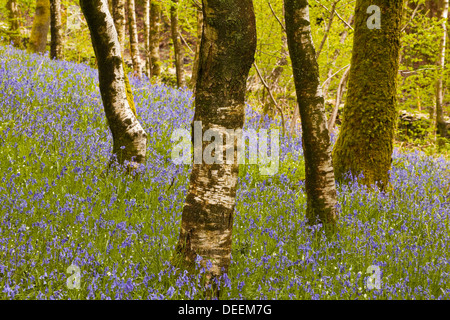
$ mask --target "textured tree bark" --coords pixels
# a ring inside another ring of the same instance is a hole
[[[176,72],[177,81],[177,85],[180,89],[184,84],[184,74],[182,64],[182,60],[181,45],[178,33],[179,32],[178,23],[178,12],[177,14],[178,6],[178,0],[172,0],[171,8],[170,9],[171,31],[172,38],[174,51],[174,56]]]
[[[400,34],[403,0],[357,0],[355,11],[355,30],[351,65],[346,102],[339,136],[335,146],[333,156],[335,173],[338,180],[343,180],[349,171],[355,176],[364,175],[362,182],[367,185],[378,184],[382,189],[386,186],[389,180],[395,125],[397,117],[396,107],[397,101],[397,76],[399,64]],[[377,5],[381,10],[381,29],[369,29],[366,22],[370,16],[367,12],[367,8],[372,5]]]
[[[118,36],[119,42],[123,51],[125,47],[125,39],[126,31],[125,20],[126,22],[125,13],[125,0],[111,0],[112,4],[112,9],[113,9],[112,13],[114,20],[115,25]]]
[[[148,78],[150,78],[151,74],[150,70],[151,70],[150,48],[150,0],[145,0],[144,7],[144,32],[145,54],[145,73]]]
[[[113,153],[121,164],[128,160],[133,167],[137,163],[145,163],[147,135],[134,114],[127,99],[127,93],[125,82],[121,50],[113,20],[109,12],[108,7],[107,0],[80,0],[80,5],[90,30],[92,43],[97,59],[100,91],[106,116],[113,138]]]
[[[16,0],[8,0],[7,4],[8,14],[8,18],[10,23],[9,34],[9,39],[13,44],[15,47],[22,48],[21,39],[19,33],[19,16],[18,5]]]
[[[161,67],[159,46],[160,38],[160,27],[161,5],[159,0],[151,0],[150,7],[151,5],[150,14],[150,43],[151,65],[151,76],[156,77],[160,76],[161,72]]]
[[[436,94],[436,123],[437,131],[441,137],[447,137],[447,125],[444,116],[443,104],[444,102],[444,77],[443,73],[445,68],[445,64],[446,48],[448,32],[447,28],[447,24],[449,5],[449,0],[444,0],[442,13],[441,17],[442,21],[442,27],[443,33],[440,45],[440,55],[438,65],[439,75],[437,83]]]
[[[195,87],[197,79],[199,64],[199,60],[200,46],[202,34],[203,24],[203,14],[201,6],[200,8],[197,8],[197,35],[196,48],[193,66],[192,75],[190,84],[193,89],[193,90],[195,94]]]
[[[209,0],[203,2],[204,25],[200,51],[199,70],[195,96],[195,110],[194,121],[202,121],[202,131],[212,129],[223,136],[227,129],[237,130],[243,127],[245,114],[244,109],[247,76],[254,59],[256,47],[256,32],[255,17],[251,0]],[[210,280],[227,272],[230,261],[233,221],[238,173],[236,138],[233,143],[224,138],[225,145],[219,147],[217,152],[224,153],[228,145],[234,148],[234,161],[228,165],[225,160],[222,164],[194,163],[190,178],[190,183],[182,214],[181,228],[177,249],[186,265],[192,267],[198,255],[203,256],[202,265],[206,267],[205,261],[210,260],[212,264],[208,274]],[[202,152],[209,143],[204,141],[201,148]]]
[[[28,50],[34,53],[41,52],[45,52],[47,41],[47,36],[49,28],[50,22],[50,4],[49,0],[36,0],[36,6],[35,17],[33,23],[29,43]]]
[[[138,46],[138,36],[136,24],[135,0],[127,0],[128,10],[128,21],[130,36],[130,53],[134,70],[134,74],[140,78],[142,73],[141,68],[141,63],[140,54]]]
[[[309,12],[309,5],[307,0],[285,0],[285,15],[288,46],[291,58],[300,116],[301,117],[303,146],[305,161],[305,185],[307,197],[307,210],[306,215],[308,224],[313,225],[320,223],[327,227],[334,228],[337,218],[336,209],[337,199],[334,174],[331,156],[331,143],[326,121],[324,101],[320,87],[319,67],[316,58],[316,53],[312,39]]]
[[[61,0],[50,0],[51,22],[51,42],[50,59],[57,59],[61,60],[63,55],[62,46],[62,41],[63,33],[61,17]]]

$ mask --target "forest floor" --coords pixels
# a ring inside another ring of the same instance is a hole
[[[122,174],[120,168],[104,173],[111,153],[111,137],[105,119],[98,87],[96,71],[85,65],[52,60],[9,47],[0,47],[0,245],[0,299],[204,299],[204,270],[198,269],[198,274],[188,274],[172,266],[170,261],[179,233],[181,213],[188,184],[190,167],[171,162],[171,133],[178,128],[189,129],[193,114],[192,93],[188,90],[177,90],[164,85],[152,85],[146,80],[131,79],[138,117],[148,135],[148,159],[141,175],[133,177]],[[367,189],[355,180],[338,186],[339,230],[333,237],[327,239],[320,228],[310,229],[305,224],[304,166],[300,136],[281,136],[280,141],[280,160],[278,173],[272,176],[261,176],[256,165],[240,165],[234,225],[232,260],[228,274],[219,280],[222,299],[450,299],[450,162],[443,157],[431,156],[417,150],[394,149],[389,190]],[[245,128],[279,128],[280,123],[258,113],[247,106]]]

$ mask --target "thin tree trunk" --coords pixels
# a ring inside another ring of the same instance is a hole
[[[160,76],[161,72],[161,67],[159,46],[160,38],[160,29],[161,9],[161,5],[159,0],[151,0],[150,7],[151,5],[150,14],[150,43],[151,65],[151,76],[156,77]]]
[[[97,59],[100,91],[107,120],[113,137],[113,154],[116,155],[119,164],[129,160],[134,168],[136,163],[141,164],[145,162],[146,152],[147,135],[134,114],[129,103],[125,83],[122,57],[121,50],[113,20],[109,12],[108,7],[107,0],[80,0],[80,5],[90,30],[92,43]]]
[[[325,32],[325,33],[319,46],[317,50],[316,57],[318,59],[321,53],[326,40],[330,31],[335,13],[336,6],[337,4],[340,0],[337,0],[333,2],[331,10],[330,15],[327,26]]]
[[[281,56],[268,78],[270,81],[270,87],[271,89],[276,86],[280,77],[284,70],[284,66],[288,65],[288,61],[287,56],[288,58],[287,39],[284,33],[282,36],[282,45],[281,50],[280,52]]]
[[[320,87],[319,67],[316,58],[316,54],[311,33],[309,10],[308,0],[284,0],[287,37],[299,107],[299,111],[301,119],[303,146],[305,161],[305,185],[307,197],[307,208],[306,215],[308,224],[313,225],[320,223],[333,230],[337,220],[336,206],[337,202],[336,188],[331,155],[331,143],[326,121],[324,102]]]
[[[55,59],[62,60],[62,42],[63,32],[61,18],[61,0],[50,0],[51,18],[51,43],[50,58]]]
[[[35,16],[32,27],[28,49],[29,51],[34,53],[41,52],[45,52],[47,41],[47,36],[50,24],[50,4],[49,0],[36,0],[36,7]]]
[[[22,47],[21,42],[21,40],[19,32],[19,16],[18,5],[16,0],[8,0],[7,4],[7,8],[9,13],[8,16],[10,24],[9,33],[9,38],[15,47],[21,48]]]
[[[291,120],[290,133],[292,137],[293,135],[296,130],[297,125],[297,121],[299,114],[299,109],[298,107],[294,107],[294,111],[293,116]]]
[[[445,68],[445,61],[447,38],[448,31],[447,28],[447,24],[449,5],[449,0],[444,0],[443,8],[441,17],[442,21],[442,27],[443,33],[440,46],[440,54],[439,61],[438,65],[439,75],[437,83],[436,98],[436,125],[437,131],[441,137],[447,137],[447,125],[444,116],[443,106],[444,100],[444,86],[443,75]]]
[[[280,52],[281,56],[276,65],[269,76],[268,79],[270,83],[270,87],[271,89],[275,87],[280,77],[284,70],[284,66],[288,65],[288,51],[287,46],[286,29],[282,22],[276,14],[269,0],[268,0],[268,4],[271,11],[274,16],[278,22],[281,28],[282,36],[281,35],[282,45]],[[282,7],[283,17],[285,13],[284,7],[284,3]]]
[[[341,102],[348,78],[350,70],[350,65],[345,71],[341,78],[340,82],[338,86],[336,96],[335,105],[332,111],[332,113],[328,122],[328,129],[330,132],[335,130],[334,129],[335,123],[337,116],[339,108]]]
[[[355,28],[353,48],[346,103],[344,108],[343,121],[338,139],[334,148],[333,158],[336,177],[340,180],[346,179],[346,174],[350,171],[354,177],[358,177],[362,172],[364,176],[361,182],[369,186],[376,183],[382,188],[386,187],[389,180],[389,172],[391,165],[395,128],[397,117],[397,77],[399,62],[401,21],[403,5],[403,0],[379,0],[375,1],[381,12],[381,29],[368,29],[367,24],[368,19],[367,8],[374,4],[373,0],[357,0],[355,11]]]
[[[128,10],[128,22],[130,37],[130,53],[134,70],[134,74],[140,78],[142,73],[141,68],[141,63],[140,54],[138,46],[138,36],[136,24],[135,0],[127,0]]]
[[[181,45],[178,33],[178,0],[172,0],[171,8],[170,9],[171,31],[172,38],[174,51],[174,59],[176,71],[177,83],[178,88],[183,87],[184,83],[184,74],[182,64],[182,60]]]
[[[194,60],[192,73],[191,82],[191,86],[193,90],[195,94],[195,88],[198,76],[199,59],[200,47],[203,25],[203,16],[202,7],[198,7],[200,8],[197,8],[197,32],[196,47]]]
[[[323,88],[323,95],[325,100],[327,99],[329,87],[331,82],[333,73],[333,69],[335,68],[337,58],[338,58],[340,54],[340,50],[338,47],[334,52],[333,54],[331,67],[329,69],[327,74],[327,78],[328,80],[324,83]],[[348,35],[348,29],[345,29],[341,34],[340,41],[340,45],[343,45]],[[351,26],[354,17],[355,16],[351,15],[348,20],[348,25]]]
[[[144,31],[145,53],[145,73],[148,78],[150,78],[151,74],[150,70],[151,70],[150,46],[150,0],[145,0],[144,7]]]
[[[195,110],[194,121],[201,121],[203,131],[211,129],[217,134],[225,136],[228,129],[235,130],[242,129],[244,123],[246,82],[256,49],[256,26],[252,0],[210,0],[203,2],[204,25],[201,43],[199,69],[195,99]],[[206,261],[210,260],[212,265],[207,274],[212,284],[212,278],[217,277],[228,271],[231,253],[233,218],[236,196],[236,186],[238,175],[236,141],[233,137],[231,143],[227,137],[226,144],[219,145],[215,152],[224,154],[228,146],[234,147],[234,161],[210,164],[203,162],[199,164],[194,163],[190,178],[189,188],[182,214],[181,228],[177,250],[188,266],[194,266],[198,255],[202,256],[201,264],[207,268]],[[194,138],[194,155],[198,150],[202,153],[208,144],[201,141],[202,136]]]
[[[112,10],[113,8],[112,14],[114,21],[115,26],[117,31],[118,37],[122,52],[124,52],[123,51],[125,47],[126,25],[125,8],[125,0],[111,0],[112,6]]]

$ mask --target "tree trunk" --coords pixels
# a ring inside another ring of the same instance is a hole
[[[150,70],[151,70],[150,48],[150,0],[145,0],[144,7],[144,32],[145,54],[145,73],[148,78],[150,78],[151,74]]]
[[[199,63],[199,60],[200,46],[202,34],[203,24],[203,16],[202,7],[198,7],[200,8],[197,8],[197,31],[196,48],[193,66],[192,73],[191,81],[190,83],[193,90],[195,94],[195,87],[197,79]]]
[[[179,32],[178,23],[178,13],[177,15],[178,7],[178,0],[172,0],[171,8],[170,9],[171,31],[172,38],[174,51],[174,56],[176,72],[177,81],[177,85],[180,89],[184,84],[184,74],[182,66],[182,62],[181,45],[178,33]]]
[[[439,61],[438,65],[439,75],[437,83],[436,96],[436,123],[437,131],[441,137],[447,137],[447,125],[444,116],[443,104],[444,102],[444,86],[443,75],[445,68],[445,61],[447,37],[448,32],[447,27],[448,12],[449,6],[449,0],[445,0],[443,5],[442,16],[441,14],[442,23],[442,27],[443,33],[440,46],[440,54]]]
[[[123,65],[121,50],[113,20],[109,12],[108,7],[107,0],[80,0],[80,5],[90,30],[92,43],[96,56],[98,65],[99,83],[100,91],[106,116],[113,138],[113,154],[116,156],[119,163],[130,161],[134,167],[136,163],[140,164],[145,163],[147,135],[140,124],[132,110],[130,104],[127,99],[127,92],[125,84]]]
[[[141,68],[140,54],[138,46],[138,36],[136,24],[135,0],[127,0],[128,10],[128,21],[130,37],[130,53],[134,70],[134,74],[140,78],[142,73]]]
[[[305,161],[305,183],[307,198],[307,209],[306,216],[309,224],[314,225],[320,223],[333,228],[337,221],[336,209],[337,197],[331,155],[331,143],[326,121],[324,101],[320,87],[319,67],[316,58],[316,53],[312,39],[309,12],[309,5],[307,0],[285,0],[285,16],[288,46],[290,54],[302,127],[303,146]]]
[[[62,60],[62,42],[63,32],[61,18],[61,0],[50,0],[51,22],[51,42],[50,59],[57,59]]]
[[[21,42],[21,40],[19,32],[19,16],[18,5],[16,0],[8,0],[7,4],[7,8],[9,13],[8,16],[10,24],[9,33],[9,39],[13,44],[16,47],[20,48],[22,47]]]
[[[47,41],[47,36],[49,28],[50,22],[50,4],[49,0],[36,0],[36,7],[35,16],[32,27],[28,49],[29,51],[34,53],[41,52],[45,52]]]
[[[123,51],[125,47],[125,37],[126,33],[125,18],[125,0],[111,0],[113,9],[112,14],[114,21],[121,49]]]
[[[161,9],[161,5],[159,0],[151,0],[150,7],[151,5],[150,14],[150,44],[151,66],[151,77],[157,76],[156,77],[160,76],[161,72],[161,67],[159,47],[160,37],[160,27]]]
[[[403,1],[393,0],[357,0],[355,11],[355,28],[352,58],[346,102],[340,134],[336,143],[333,156],[335,173],[338,179],[342,180],[349,171],[355,176],[364,175],[362,182],[367,185],[378,184],[381,188],[385,187],[389,180],[395,125],[397,117],[396,107],[397,101],[397,76],[399,64],[400,34]],[[370,16],[367,12],[368,7],[375,4],[381,8],[381,29],[369,29],[367,25]]]
[[[203,2],[203,12],[204,22],[200,53],[199,70],[195,96],[195,110],[194,121],[201,121],[203,131],[210,129],[223,136],[228,129],[233,130],[242,129],[244,123],[246,83],[249,71],[254,59],[256,48],[256,26],[252,0],[210,0]],[[233,218],[236,194],[236,186],[239,167],[236,160],[237,154],[235,138],[231,142],[227,139],[226,144],[234,148],[234,160],[231,164],[226,162],[210,164],[204,162],[200,164],[194,163],[190,178],[189,188],[182,214],[181,227],[177,251],[188,266],[193,267],[198,255],[203,256],[202,265],[206,268],[206,261],[211,260],[212,266],[207,274],[213,284],[212,278],[217,277],[228,271],[231,253]],[[207,143],[199,141],[197,136],[194,140],[194,154],[198,149],[202,154]],[[223,154],[228,147],[222,144],[215,151]]]

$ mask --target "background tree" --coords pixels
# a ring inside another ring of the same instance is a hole
[[[47,36],[50,24],[50,0],[37,0],[36,5],[35,17],[33,23],[28,47],[29,51],[36,53],[37,52],[45,52],[47,41]]]
[[[122,50],[124,50],[125,46],[126,28],[125,5],[125,1],[127,0],[111,0],[112,4],[112,10],[113,8],[112,14],[117,32],[118,37]]]
[[[138,38],[138,34],[136,24],[136,23],[135,0],[127,0],[128,14],[128,21],[130,40],[130,53],[134,70],[134,74],[141,78],[141,72],[141,63]]]
[[[150,73],[151,68],[150,47],[150,0],[145,0],[144,5],[144,38],[145,52],[145,73],[148,78],[152,77],[151,76],[151,71]]]
[[[309,5],[307,0],[285,0],[285,15],[288,46],[291,58],[303,135],[303,146],[305,161],[305,186],[307,197],[307,209],[306,216],[309,224],[313,225],[318,223],[322,223],[328,226],[334,226],[337,219],[336,210],[337,198],[331,154],[331,144],[327,125],[323,98],[320,86],[319,68],[316,58],[316,53],[312,39],[309,11]]]
[[[178,0],[172,0],[172,4],[170,9],[170,13],[171,31],[173,45],[174,53],[174,60],[175,64],[177,81],[177,85],[180,89],[184,84],[184,74],[183,70],[182,61],[181,45],[179,37],[178,18],[178,13],[177,15],[178,7]]]
[[[244,109],[246,82],[249,70],[254,60],[256,41],[255,17],[251,0],[212,0],[203,2],[204,24],[201,44],[199,68],[195,97],[195,110],[194,121],[201,121],[203,132],[211,128],[223,136],[227,129],[239,129],[243,127],[245,114]],[[181,229],[177,249],[188,266],[193,266],[198,254],[203,257],[203,267],[208,259],[213,265],[209,271],[209,277],[216,277],[227,271],[230,261],[232,238],[233,218],[236,196],[236,185],[239,168],[237,162],[236,139],[233,144],[235,157],[232,164],[194,164],[190,177],[189,188],[182,213]],[[221,145],[217,152],[224,153],[227,147]],[[202,153],[207,144],[203,142]]]
[[[441,24],[442,28],[442,36],[440,46],[440,52],[438,64],[438,77],[436,91],[436,125],[438,133],[442,137],[447,137],[447,126],[446,122],[444,118],[444,109],[443,105],[444,101],[444,75],[445,65],[446,49],[448,32],[447,25],[449,5],[449,0],[444,0],[441,16],[442,22]]]
[[[160,29],[161,7],[160,0],[151,0],[150,7],[150,43],[151,65],[151,77],[155,76],[158,77],[161,73],[161,66],[159,46],[160,44]]]
[[[396,90],[399,61],[400,33],[403,1],[393,0],[357,0],[355,11],[355,29],[352,58],[348,87],[347,100],[344,110],[344,117],[339,136],[334,149],[333,158],[336,177],[341,180],[349,170],[354,176],[364,175],[363,183],[369,185],[376,183],[383,187],[387,184],[389,178],[388,173],[391,166],[395,127],[397,116],[396,107],[397,103]],[[368,29],[368,23],[369,15],[366,10],[372,5],[377,5],[381,10],[381,29]]]
[[[21,40],[19,34],[19,13],[17,0],[8,0],[7,4],[7,8],[9,12],[8,17],[10,25],[9,32],[9,39],[13,44],[15,46],[20,48],[22,46],[21,44]]]
[[[191,79],[190,84],[194,91],[195,93],[195,87],[197,79],[197,76],[199,64],[199,60],[200,46],[202,34],[203,22],[203,15],[202,6],[201,2],[200,4],[193,2],[195,7],[197,11],[197,25],[196,46],[194,60],[192,68],[192,75]]]
[[[145,163],[146,151],[147,135],[137,119],[128,102],[124,76],[123,64],[121,50],[113,20],[110,14],[108,7],[107,0],[80,0],[80,5],[90,30],[91,34],[92,43],[97,59],[100,91],[107,120],[113,137],[113,154],[117,155],[117,160],[121,163],[128,161],[139,163]]]
[[[63,33],[61,17],[61,0],[50,0],[51,24],[51,40],[50,57],[53,59],[62,59],[62,41]]]

